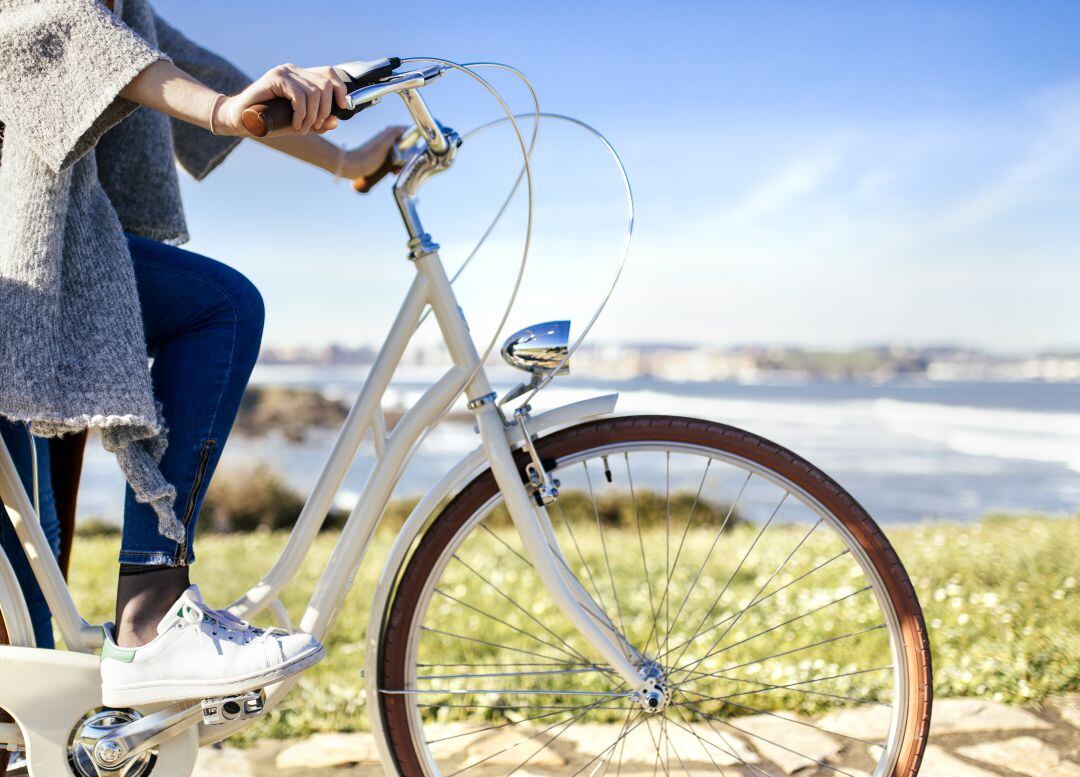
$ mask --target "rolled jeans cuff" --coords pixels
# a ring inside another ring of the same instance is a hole
[[[119,563],[126,564],[174,567],[191,564],[194,560],[194,554],[189,547],[186,561],[177,560],[177,552],[147,551],[141,551],[121,550],[119,557]]]

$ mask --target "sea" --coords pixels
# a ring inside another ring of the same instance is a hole
[[[665,413],[716,420],[757,433],[802,455],[834,477],[882,523],[908,523],[926,520],[973,521],[992,513],[1036,513],[1075,515],[1080,509],[1080,383],[1034,382],[941,382],[918,379],[898,379],[881,382],[781,379],[752,382],[675,382],[648,377],[608,381],[567,375],[546,388],[533,403],[536,411],[600,394],[619,393],[618,413]],[[234,435],[226,446],[217,477],[237,476],[257,463],[272,468],[302,493],[312,487],[333,445],[336,430],[315,430],[299,443],[275,433],[253,439]],[[446,421],[425,439],[398,485],[396,497],[418,497],[455,462],[479,444],[471,423]],[[367,366],[259,365],[253,376],[254,385],[306,387],[351,402],[365,382]],[[92,441],[87,453],[78,515],[116,522],[122,520],[123,482],[113,458]],[[430,367],[401,367],[384,406],[408,407],[441,372]],[[336,504],[347,509],[355,503],[374,461],[374,451],[366,441],[338,496]],[[508,390],[517,376],[497,370],[491,375],[498,391]]]

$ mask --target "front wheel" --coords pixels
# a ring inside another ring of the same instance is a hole
[[[559,499],[547,509],[565,565],[593,597],[597,616],[608,620],[653,667],[666,696],[651,712],[583,640],[545,591],[509,518],[490,470],[477,477],[448,504],[422,537],[399,581],[380,642],[378,700],[394,757],[403,775],[612,775],[626,773],[768,775],[869,773],[879,777],[914,777],[927,737],[931,700],[931,667],[925,624],[913,587],[897,555],[874,521],[843,489],[813,465],[765,439],[721,424],[677,417],[641,416],[589,422],[538,440],[541,458],[561,483]]]

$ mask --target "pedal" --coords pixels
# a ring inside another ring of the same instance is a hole
[[[201,705],[204,725],[220,725],[226,723],[250,718],[260,715],[264,711],[265,697],[265,692],[262,689],[239,695],[209,698],[202,700]]]

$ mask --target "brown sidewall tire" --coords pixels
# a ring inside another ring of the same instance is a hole
[[[813,497],[844,524],[876,568],[900,620],[904,655],[909,677],[905,739],[892,777],[916,777],[929,731],[932,696],[932,675],[930,649],[922,612],[913,587],[893,547],[867,512],[842,488],[815,466],[780,446],[748,432],[710,421],[667,416],[632,416],[590,422],[557,432],[537,441],[541,458],[546,461],[611,444],[643,442],[671,442],[701,446],[740,456],[793,482]],[[485,470],[452,499],[423,536],[400,579],[380,641],[378,688],[401,689],[406,675],[406,651],[413,617],[430,571],[462,526],[498,492],[492,473]],[[408,696],[377,694],[392,752],[404,777],[422,777],[423,773],[410,736]],[[523,468],[525,454],[518,450],[516,459]]]

